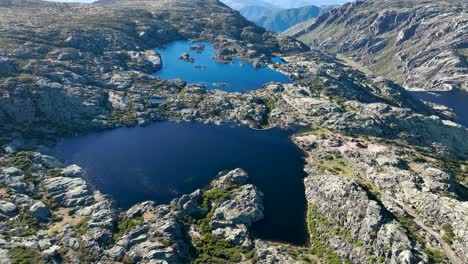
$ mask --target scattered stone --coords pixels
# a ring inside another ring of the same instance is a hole
[[[15,216],[19,213],[16,205],[10,202],[4,200],[0,200],[0,218],[5,219],[5,218],[7,219]]]
[[[50,219],[51,215],[51,214],[48,207],[42,202],[40,201],[38,201],[31,206],[30,210],[33,216],[34,216],[42,220],[46,220]]]

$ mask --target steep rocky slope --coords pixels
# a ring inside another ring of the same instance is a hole
[[[255,18],[246,17],[250,20],[256,23],[256,24],[274,32],[282,32],[291,27],[295,25],[310,19],[315,18],[324,13],[330,10],[333,7],[325,6],[321,7],[315,6],[307,6],[305,7],[290,9],[283,10]]]
[[[0,263],[17,263],[21,261],[68,263],[187,263],[237,263],[467,263],[468,131],[445,115],[415,99],[401,86],[389,80],[368,75],[331,56],[318,51],[307,51],[301,43],[263,31],[217,1],[107,1],[94,5],[61,4],[15,0],[1,3],[0,44],[2,60],[0,119],[2,132],[0,158]],[[76,165],[66,166],[47,154],[48,147],[67,135],[121,126],[141,125],[168,119],[195,122],[234,123],[256,128],[282,127],[297,130],[292,139],[306,154],[305,196],[308,202],[309,244],[298,246],[256,239],[250,235],[249,225],[263,217],[262,193],[249,183],[247,173],[239,169],[218,175],[209,187],[174,199],[169,205],[142,202],[127,210],[118,209],[110,198],[91,188],[82,177],[84,171]],[[276,69],[289,75],[294,82],[290,84],[268,83],[261,89],[242,94],[208,89],[201,85],[159,79],[151,73],[163,66],[158,55],[150,49],[172,40],[192,38],[210,41],[218,48],[218,60],[228,60],[236,55]],[[271,64],[268,58],[273,52],[287,60],[289,64]],[[163,97],[168,101],[159,105],[149,105],[144,98]]]
[[[409,89],[438,90],[448,90],[454,88],[468,90],[467,44],[468,40],[468,5],[466,1],[456,0],[438,1],[416,0],[407,1],[393,0],[389,1],[377,0],[360,0],[345,5],[322,16],[313,23],[294,35],[311,46],[335,53],[342,53],[354,60],[370,68],[375,74],[391,78]]]

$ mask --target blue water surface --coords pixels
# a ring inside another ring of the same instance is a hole
[[[200,42],[194,43],[187,41],[177,41],[169,44],[163,49],[159,48],[155,50],[162,56],[163,68],[154,74],[164,79],[181,79],[189,83],[198,83],[206,85],[210,89],[219,89],[231,92],[245,92],[261,88],[265,83],[270,82],[291,83],[289,77],[284,74],[267,67],[255,69],[251,63],[235,57],[232,64],[225,64],[217,62],[213,58],[215,54],[215,49],[209,42]],[[187,62],[178,58],[184,53],[188,53],[194,60],[194,62]],[[204,51],[199,52],[189,49],[198,44],[206,45]]]
[[[221,171],[242,168],[250,175],[252,183],[264,193],[265,218],[253,226],[254,235],[263,239],[279,240],[296,244],[304,244],[306,240],[306,224],[305,220],[306,204],[303,181],[304,173],[304,159],[301,151],[289,138],[289,132],[277,129],[259,131],[244,127],[224,125],[220,126],[207,124],[162,122],[143,127],[121,128],[66,139],[57,146],[55,154],[67,164],[78,164],[86,170],[85,177],[94,188],[114,198],[119,206],[127,208],[139,202],[153,200],[159,203],[168,203],[171,199],[204,187]]]
[[[468,92],[460,90],[451,90],[453,91],[441,92],[410,92],[413,96],[424,101],[425,101],[446,106],[451,109],[452,109],[455,114],[454,121],[455,121],[468,128]]]
[[[158,97],[154,97],[156,98],[150,98],[146,100],[147,103],[154,104],[162,104],[167,102],[167,99]]]
[[[281,64],[287,64],[289,63],[280,57],[272,57],[271,61],[274,63]]]

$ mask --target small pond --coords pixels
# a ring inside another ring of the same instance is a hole
[[[466,127],[468,127],[468,92],[463,91],[459,90],[451,90],[453,91],[441,92],[410,92],[413,96],[424,101],[436,104],[443,105],[453,110],[456,115],[454,119],[457,122]]]
[[[168,101],[164,98],[158,97],[154,97],[156,98],[152,98],[146,99],[146,102],[150,104],[162,104],[167,102]]]
[[[252,229],[255,236],[266,239],[277,240],[298,244],[306,243],[306,225],[305,221],[306,203],[303,183],[304,171],[304,162],[302,152],[289,138],[289,133],[280,129],[262,130],[255,130],[244,127],[224,125],[220,126],[203,124],[189,123],[161,122],[144,127],[122,128],[70,138],[58,144],[56,154],[68,164],[77,164],[86,170],[85,177],[94,188],[114,198],[120,207],[127,208],[138,202],[149,200],[153,200],[159,203],[168,203],[171,199],[205,186],[221,171],[239,167],[245,169],[250,176],[252,182],[264,193],[265,219],[255,224]]]
[[[274,63],[281,64],[287,64],[289,63],[280,57],[272,57],[271,61]]]
[[[198,83],[203,84],[210,89],[219,89],[231,92],[245,92],[261,88],[265,83],[270,82],[291,83],[289,77],[284,74],[267,67],[259,68],[254,68],[252,63],[235,58],[231,64],[226,64],[215,61],[213,58],[215,54],[215,49],[209,42],[200,42],[194,43],[187,41],[177,41],[169,44],[163,49],[159,48],[155,50],[161,55],[163,65],[162,69],[154,74],[164,79],[181,79],[189,83]],[[273,61],[284,63],[282,59],[274,56]]]

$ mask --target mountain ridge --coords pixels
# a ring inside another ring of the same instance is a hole
[[[467,50],[466,45],[468,41],[467,17],[468,3],[457,0],[453,0],[436,3],[432,1],[415,0],[404,2],[394,0],[390,1],[372,0],[364,1],[360,0],[345,5],[319,17],[313,24],[306,27],[293,35],[313,47],[336,53],[342,53],[367,66],[377,74],[392,78],[410,89],[421,90],[444,90],[457,89],[468,90]]]
[[[312,18],[317,18],[317,17],[335,7],[336,6],[324,6],[320,7],[312,5],[313,6],[306,6],[298,8],[287,9],[279,11],[256,18],[250,18],[248,19],[263,27],[274,32],[282,32],[291,27],[295,25],[308,20]]]

